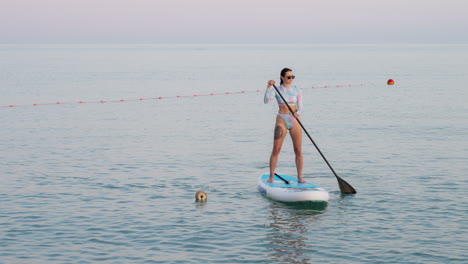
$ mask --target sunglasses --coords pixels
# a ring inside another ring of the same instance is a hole
[[[291,76],[285,76],[285,78],[290,79],[295,79],[295,76],[293,75]]]

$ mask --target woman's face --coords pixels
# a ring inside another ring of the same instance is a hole
[[[283,79],[283,84],[292,84],[293,80],[294,80],[295,76],[294,76],[292,71],[287,71],[289,72],[286,72],[284,76],[281,76],[282,81]]]

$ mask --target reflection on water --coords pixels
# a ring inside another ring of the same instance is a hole
[[[205,208],[205,207],[207,203],[205,202],[195,202],[195,206],[197,209],[201,209]]]
[[[270,261],[278,263],[310,263],[311,259],[304,253],[308,250],[307,243],[308,237],[304,236],[307,232],[307,226],[312,223],[323,214],[327,204],[326,202],[322,203],[275,203],[271,203],[270,209],[271,215],[269,218],[271,222],[270,226],[271,230],[267,235],[267,240],[271,249],[269,256]]]

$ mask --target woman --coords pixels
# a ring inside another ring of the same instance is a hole
[[[273,148],[270,159],[270,176],[268,182],[273,182],[275,169],[277,164],[283,141],[286,136],[288,129],[292,140],[295,154],[295,161],[297,169],[297,177],[299,183],[305,183],[302,177],[303,164],[302,145],[302,131],[300,125],[296,123],[296,118],[300,118],[302,107],[302,95],[300,89],[292,85],[292,83],[295,77],[291,69],[285,67],[281,72],[280,76],[281,80],[281,84],[278,88],[281,94],[290,106],[294,113],[292,114],[283,100],[275,91],[276,90],[272,87],[275,83],[275,81],[269,79],[264,98],[264,104],[271,102],[274,92],[279,108],[279,112],[276,118],[276,122],[274,132],[274,141]]]

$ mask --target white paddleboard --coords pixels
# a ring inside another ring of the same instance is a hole
[[[275,175],[273,184],[266,181],[269,179],[269,174],[264,174],[259,177],[258,182],[258,188],[259,192],[268,197],[274,200],[285,202],[327,202],[329,199],[329,193],[324,189],[316,185],[309,183],[298,183],[297,178],[287,175],[279,174],[282,178],[289,182],[289,185]]]

